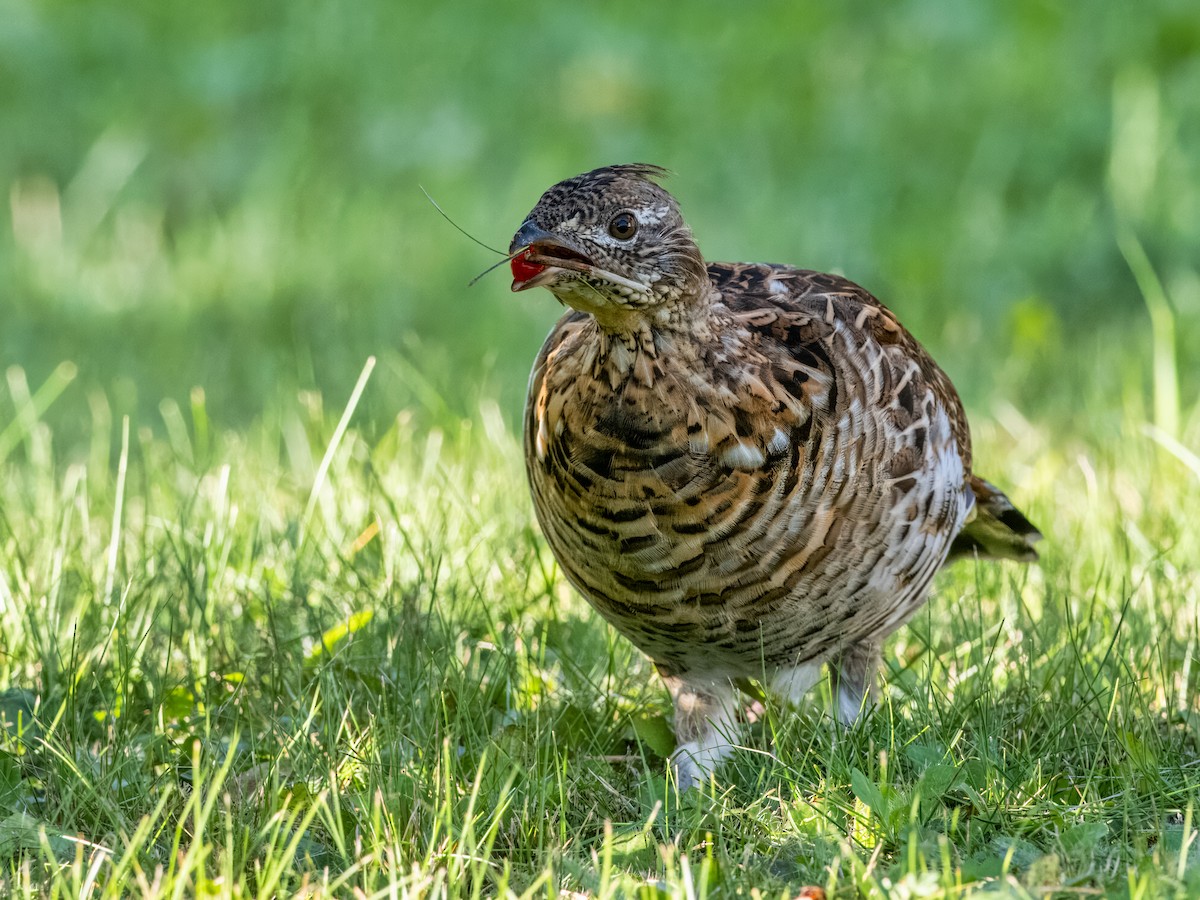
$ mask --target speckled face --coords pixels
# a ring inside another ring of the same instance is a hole
[[[562,302],[603,320],[615,314],[657,305],[690,294],[697,294],[707,280],[703,259],[673,197],[650,179],[665,175],[662,169],[646,165],[622,165],[602,168],[558,183],[543,195],[514,237],[509,252],[522,251],[513,258],[514,292],[541,285],[551,290]]]

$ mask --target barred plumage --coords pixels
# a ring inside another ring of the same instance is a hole
[[[839,716],[853,720],[871,689],[880,641],[911,617],[949,551],[1034,559],[1031,544],[1041,536],[998,490],[972,475],[969,429],[951,382],[889,310],[862,288],[838,276],[774,265],[705,264],[674,199],[653,181],[662,171],[648,166],[613,166],[561,182],[543,196],[513,240],[514,291],[542,284],[572,308],[548,337],[532,373],[525,425],[527,466],[535,507],[546,538],[569,579],[601,614],[654,661],[675,698],[678,780],[684,787],[708,776],[733,745],[737,681],[754,677],[785,697],[800,699],[828,661],[838,682]]]

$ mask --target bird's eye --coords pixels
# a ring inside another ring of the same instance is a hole
[[[637,230],[638,224],[637,220],[632,213],[626,212],[621,212],[612,218],[609,225],[609,233],[615,238],[619,240],[627,240],[633,237]]]

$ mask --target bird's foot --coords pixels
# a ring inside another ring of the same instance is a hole
[[[722,739],[717,742],[703,741],[690,741],[678,747],[672,755],[671,762],[678,790],[682,792],[708,784],[723,761],[730,755],[734,748],[733,744]]]

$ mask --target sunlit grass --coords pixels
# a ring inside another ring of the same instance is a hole
[[[1004,406],[977,421],[979,467],[1012,491],[1048,536],[1040,566],[963,565],[940,578],[931,604],[889,644],[886,699],[868,723],[839,736],[818,700],[798,714],[770,707],[712,790],[678,799],[666,784],[667,698],[648,664],[606,628],[564,584],[531,521],[518,442],[492,403],[467,420],[418,427],[409,411],[371,437],[355,425],[351,405],[307,393],[273,411],[250,431],[227,431],[209,421],[200,395],[188,414],[167,404],[160,429],[96,417],[104,438],[75,461],[60,462],[37,402],[60,387],[31,386],[12,370],[3,404],[18,429],[0,488],[0,716],[0,849],[5,889],[19,895],[217,894],[413,895],[612,893],[792,892],[807,884],[871,895],[1098,889],[1146,897],[1196,889],[1192,814],[1200,784],[1195,659],[1200,538],[1189,513],[1200,505],[1200,477],[1130,417],[1119,434],[1059,433]],[[1197,443],[1200,417],[1191,409],[1180,446]]]

